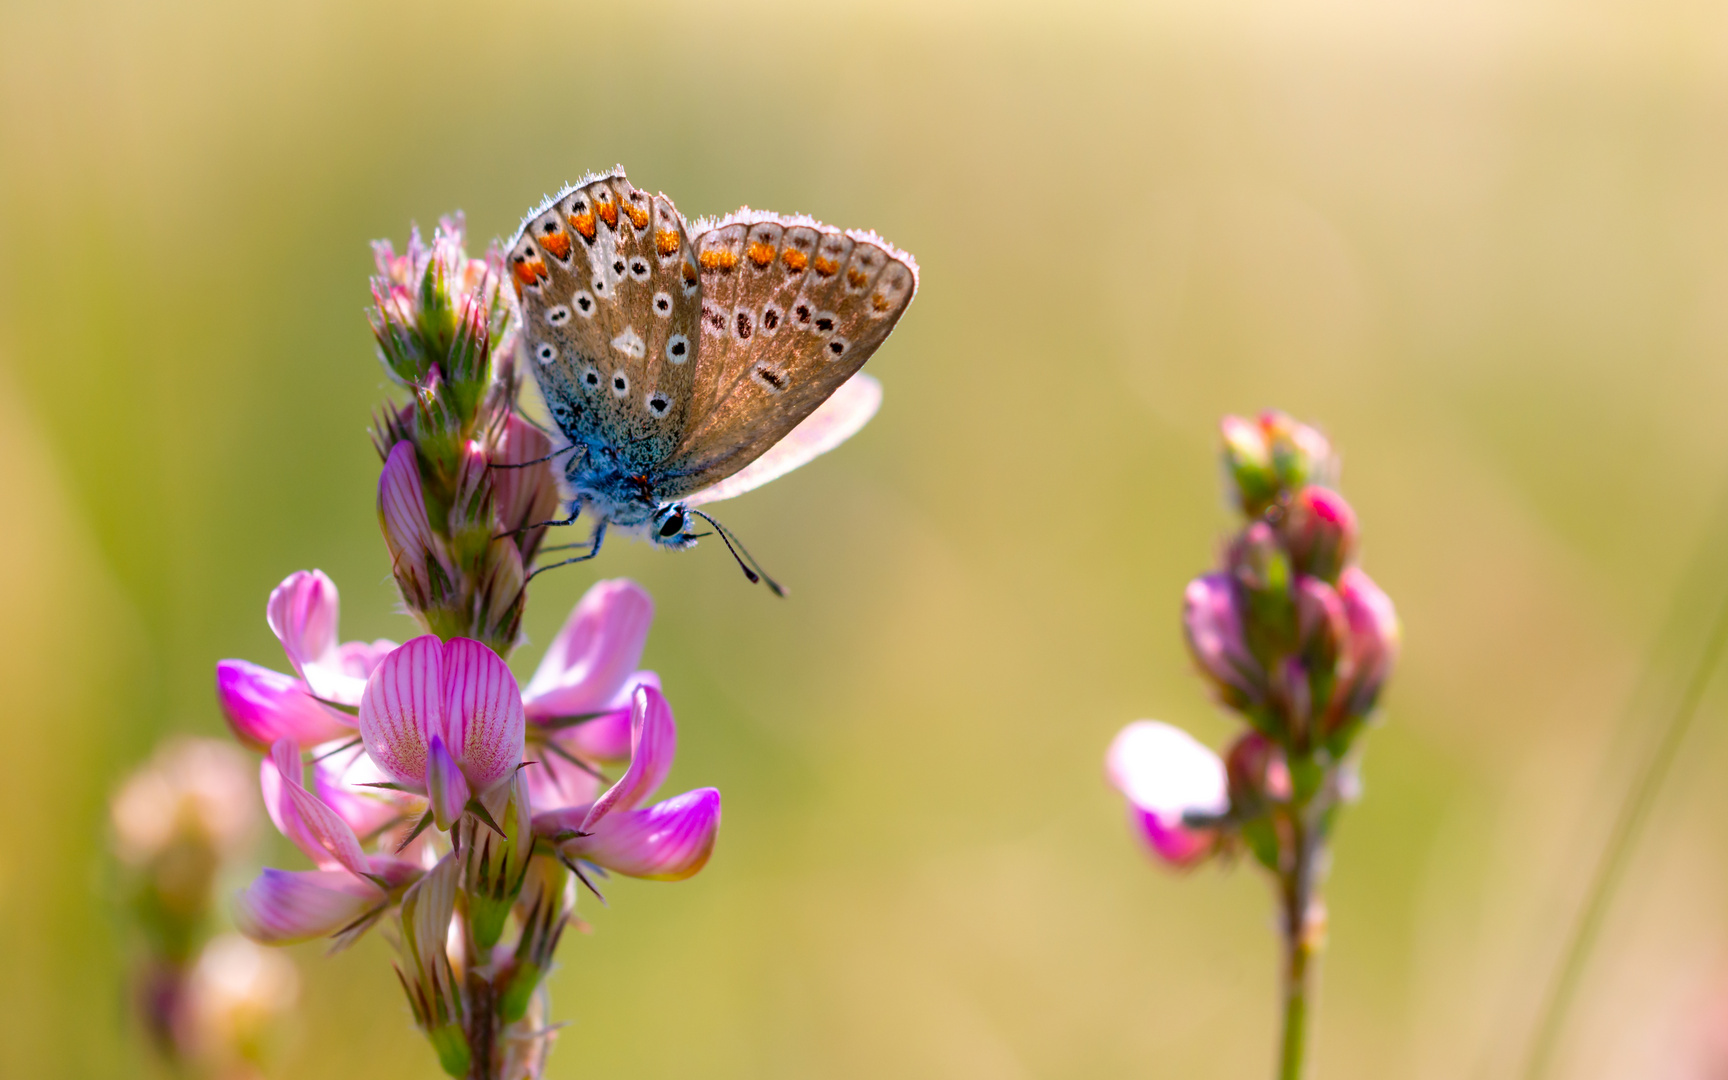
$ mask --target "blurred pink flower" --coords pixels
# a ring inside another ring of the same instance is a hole
[[[696,874],[709,860],[720,823],[720,792],[711,788],[699,789],[644,807],[670,771],[676,748],[676,729],[671,709],[656,687],[638,684],[631,698],[631,754],[629,767],[617,783],[594,802],[542,812],[534,817],[535,832],[554,841],[565,858],[585,861],[630,876],[662,880],[680,880]]]
[[[1228,781],[1224,764],[1218,756],[1179,728],[1159,722],[1142,720],[1126,726],[1112,742],[1105,761],[1110,782],[1129,800],[1131,819],[1152,851],[1162,860],[1179,868],[1196,864],[1212,852],[1216,839],[1214,830],[1189,826],[1184,819],[1185,814],[1221,815],[1229,809]]]
[[[1351,566],[1340,575],[1338,590],[1348,628],[1344,641],[1339,683],[1333,695],[1332,724],[1336,726],[1367,716],[1376,706],[1380,691],[1396,660],[1401,640],[1401,630],[1392,601],[1363,570]]]
[[[521,763],[524,740],[524,710],[516,680],[503,660],[482,643],[462,637],[442,642],[433,634],[411,640],[385,657],[368,681],[360,703],[359,730],[369,756],[392,780],[407,790],[427,796],[438,828],[449,829],[474,796],[485,796],[509,779]]]
[[[238,740],[256,750],[266,750],[279,738],[287,737],[308,745],[354,734],[354,720],[342,710],[322,703],[318,699],[350,707],[358,705],[366,678],[395,643],[383,639],[373,642],[338,642],[339,595],[335,586],[321,571],[296,571],[272,591],[267,606],[267,621],[281,643],[296,674],[289,676],[243,660],[227,659],[217,664],[217,698]]]

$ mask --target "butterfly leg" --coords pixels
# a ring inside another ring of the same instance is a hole
[[[500,463],[488,462],[487,469],[511,469],[524,468],[548,462],[570,451],[577,449],[577,445],[571,445],[534,460],[518,463]]]
[[[583,503],[577,502],[565,518],[532,523],[495,535],[493,539],[507,539],[518,534],[542,527],[564,527],[572,524],[578,519]]]
[[[597,556],[601,547],[606,531],[607,522],[602,520],[596,528],[589,551],[585,554],[571,557],[558,562],[538,567],[531,572],[524,581],[524,585],[543,572],[574,563],[589,561]]]

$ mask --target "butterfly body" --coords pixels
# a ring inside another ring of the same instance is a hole
[[[680,548],[694,544],[693,507],[747,491],[831,448],[863,426],[880,402],[880,387],[857,370],[889,334],[915,293],[918,272],[912,258],[871,234],[836,230],[811,219],[743,210],[725,219],[688,226],[668,199],[638,190],[618,170],[574,184],[528,215],[506,257],[521,311],[524,350],[549,413],[566,441],[563,471],[572,518],[585,513],[596,522],[595,552],[607,526],[641,534],[663,547]]]

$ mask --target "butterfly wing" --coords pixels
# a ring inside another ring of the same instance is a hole
[[[569,187],[528,216],[508,252],[509,267],[521,310],[526,352],[550,413],[567,438],[586,447],[591,457],[613,455],[625,468],[643,471],[676,450],[690,415],[700,293],[694,253],[680,215],[668,199],[635,189],[620,170]]]
[[[704,505],[740,495],[790,472],[842,443],[858,432],[876,413],[883,397],[880,382],[860,371],[844,383],[810,415],[747,466],[716,484],[698,491],[684,500],[689,505]]]
[[[667,502],[709,488],[745,468],[791,432],[854,375],[891,332],[916,292],[917,268],[911,257],[870,233],[837,230],[810,219],[744,211],[704,228],[699,223],[692,238],[701,281],[701,342],[696,361],[687,429],[672,457],[660,468],[655,497]]]

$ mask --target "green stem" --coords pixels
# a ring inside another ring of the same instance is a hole
[[[1302,1080],[1306,1075],[1308,1037],[1314,992],[1313,979],[1316,957],[1316,940],[1310,917],[1313,905],[1313,879],[1316,851],[1301,807],[1289,815],[1291,857],[1279,874],[1280,922],[1283,950],[1282,990],[1283,1024],[1276,1080]]]
[[[1529,1080],[1539,1080],[1547,1075],[1565,1019],[1578,988],[1590,954],[1644,824],[1686,736],[1728,640],[1728,603],[1719,612],[1706,645],[1654,752],[1629,790],[1586,895],[1585,903],[1565,949],[1559,971],[1543,1002],[1524,1075]]]

